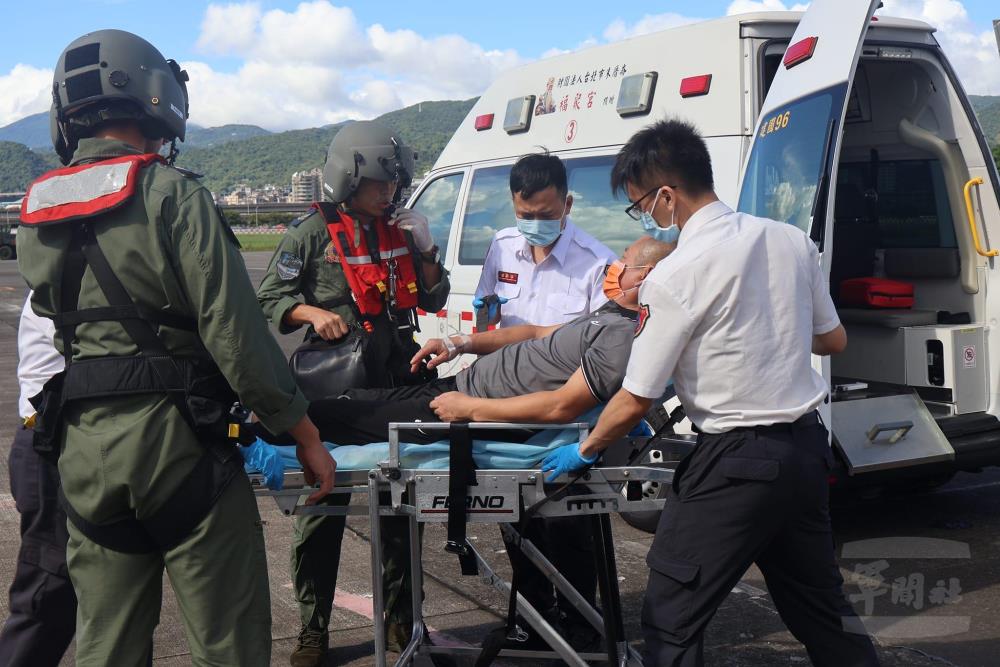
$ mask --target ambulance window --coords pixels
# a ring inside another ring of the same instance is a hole
[[[615,156],[566,159],[568,189],[574,200],[570,216],[574,224],[619,254],[641,234],[641,228],[623,212],[628,203],[615,198],[610,188],[610,172]],[[467,265],[482,264],[494,235],[498,230],[515,225],[514,215],[509,188],[510,165],[478,169],[472,179],[462,231],[459,263]]]
[[[442,258],[446,256],[450,232],[463,178],[463,173],[456,173],[437,178],[424,188],[412,208],[428,218],[433,239],[438,246]]]
[[[509,186],[510,165],[475,170],[468,194],[459,250],[459,263],[465,265],[482,265],[494,234],[500,229],[515,225],[514,215]]]
[[[610,172],[614,162],[614,155],[592,158],[579,158],[566,161],[568,176],[568,186],[574,200],[570,217],[574,224],[608,247],[618,255],[641,234],[641,227],[624,212],[629,202],[615,197],[610,188]]]
[[[824,167],[823,161],[827,154],[828,132],[834,109],[840,110],[840,104],[834,104],[835,91],[828,90],[798,100],[774,110],[763,121],[758,132],[747,167],[739,199],[739,211],[792,224],[809,232],[813,209]]]

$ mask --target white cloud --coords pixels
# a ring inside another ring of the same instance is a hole
[[[767,11],[803,11],[807,8],[809,3],[803,3],[787,4],[779,0],[734,0],[728,7],[726,11],[727,16],[734,14]]]
[[[54,72],[50,69],[41,69],[18,63],[7,75],[0,75],[0,126],[4,126],[28,115],[48,110],[51,104],[51,89]]]
[[[427,38],[411,30],[388,30],[380,24],[361,26],[352,10],[324,0],[302,2],[292,10],[262,10],[257,2],[208,5],[197,42],[199,50],[242,58],[244,62],[235,72],[222,73],[201,62],[189,62],[192,121],[206,126],[237,122],[258,124],[274,130],[307,127],[354,118],[366,118],[427,99],[463,99],[480,94],[501,71],[523,61],[515,50],[488,50],[454,33]]]
[[[645,15],[638,21],[630,25],[621,19],[617,19],[607,26],[603,33],[604,39],[611,42],[659,31],[704,20],[706,19],[685,16],[675,13],[669,12],[655,15]]]
[[[260,6],[256,2],[246,4],[209,5],[201,24],[201,31],[196,46],[202,51],[208,53],[247,53],[259,38],[256,28],[261,16]]]

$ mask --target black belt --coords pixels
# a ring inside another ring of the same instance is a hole
[[[818,412],[814,410],[801,416],[793,422],[789,422],[761,425],[735,427],[723,433],[716,434],[704,433],[695,426],[694,431],[704,436],[721,436],[729,433],[752,432],[759,434],[766,434],[778,432],[787,432],[811,427],[823,424]]]

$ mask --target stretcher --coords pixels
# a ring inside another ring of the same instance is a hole
[[[578,667],[597,661],[622,667],[643,665],[637,652],[628,645],[624,635],[610,517],[610,513],[661,510],[665,500],[644,498],[640,489],[645,482],[670,483],[674,470],[657,466],[596,466],[575,477],[563,476],[549,485],[538,468],[498,469],[479,467],[465,501],[465,521],[499,524],[506,543],[517,540],[523,557],[535,565],[604,639],[604,653],[578,653],[520,593],[516,599],[517,614],[551,647],[552,651],[501,650],[498,657],[532,659],[556,658]],[[309,489],[300,471],[285,470],[283,490],[276,491],[265,488],[262,475],[250,474],[257,494],[273,496],[283,514],[369,515],[376,666],[385,667],[385,602],[382,589],[382,549],[380,522],[383,516],[405,516],[409,518],[411,591],[422,591],[423,575],[419,523],[448,521],[451,470],[434,467],[403,467],[401,434],[415,429],[439,431],[447,438],[453,426],[448,423],[391,423],[388,430],[387,457],[369,470],[337,470],[333,493],[367,493],[367,506],[304,505]],[[592,607],[529,540],[519,536],[515,525],[527,507],[533,517],[589,516],[593,525],[601,609]],[[428,643],[420,595],[413,595],[413,639],[398,656],[396,667],[411,665],[418,655],[443,654],[476,658],[480,648],[435,646]],[[588,436],[590,425],[582,422],[567,425],[492,423],[470,423],[467,428],[478,434],[495,430],[527,429],[565,434],[567,428],[574,430],[579,442]],[[465,539],[465,557],[474,560],[481,580],[508,597],[512,588]]]

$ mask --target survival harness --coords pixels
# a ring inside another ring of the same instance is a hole
[[[313,204],[313,208],[319,212],[327,226],[330,237],[362,321],[369,321],[384,311],[391,320],[396,318],[396,311],[406,310],[411,311],[417,307],[419,290],[415,267],[406,235],[398,227],[381,224],[374,224],[365,229],[334,204],[325,202]]]
[[[243,465],[232,444],[239,435],[239,426],[229,413],[237,397],[213,361],[206,358],[176,356],[167,349],[158,332],[158,324],[197,333],[197,324],[193,319],[136,305],[112,269],[97,240],[94,228],[100,222],[93,217],[125,204],[134,195],[140,170],[163,158],[154,154],[126,156],[48,172],[32,184],[22,202],[21,223],[32,226],[72,224],[72,236],[64,261],[55,325],[62,340],[66,368],[47,382],[41,393],[31,399],[37,411],[33,446],[42,455],[53,461],[60,455],[63,430],[62,417],[66,406],[76,400],[142,394],[166,394],[206,448],[203,457],[160,510],[141,520],[131,511],[112,523],[94,524],[78,514],[59,490],[63,506],[75,527],[97,544],[122,553],[145,553],[168,550],[184,539],[204,517]],[[77,325],[101,321],[119,322],[139,349],[138,355],[72,360]],[[88,265],[109,306],[78,309],[81,284]]]

